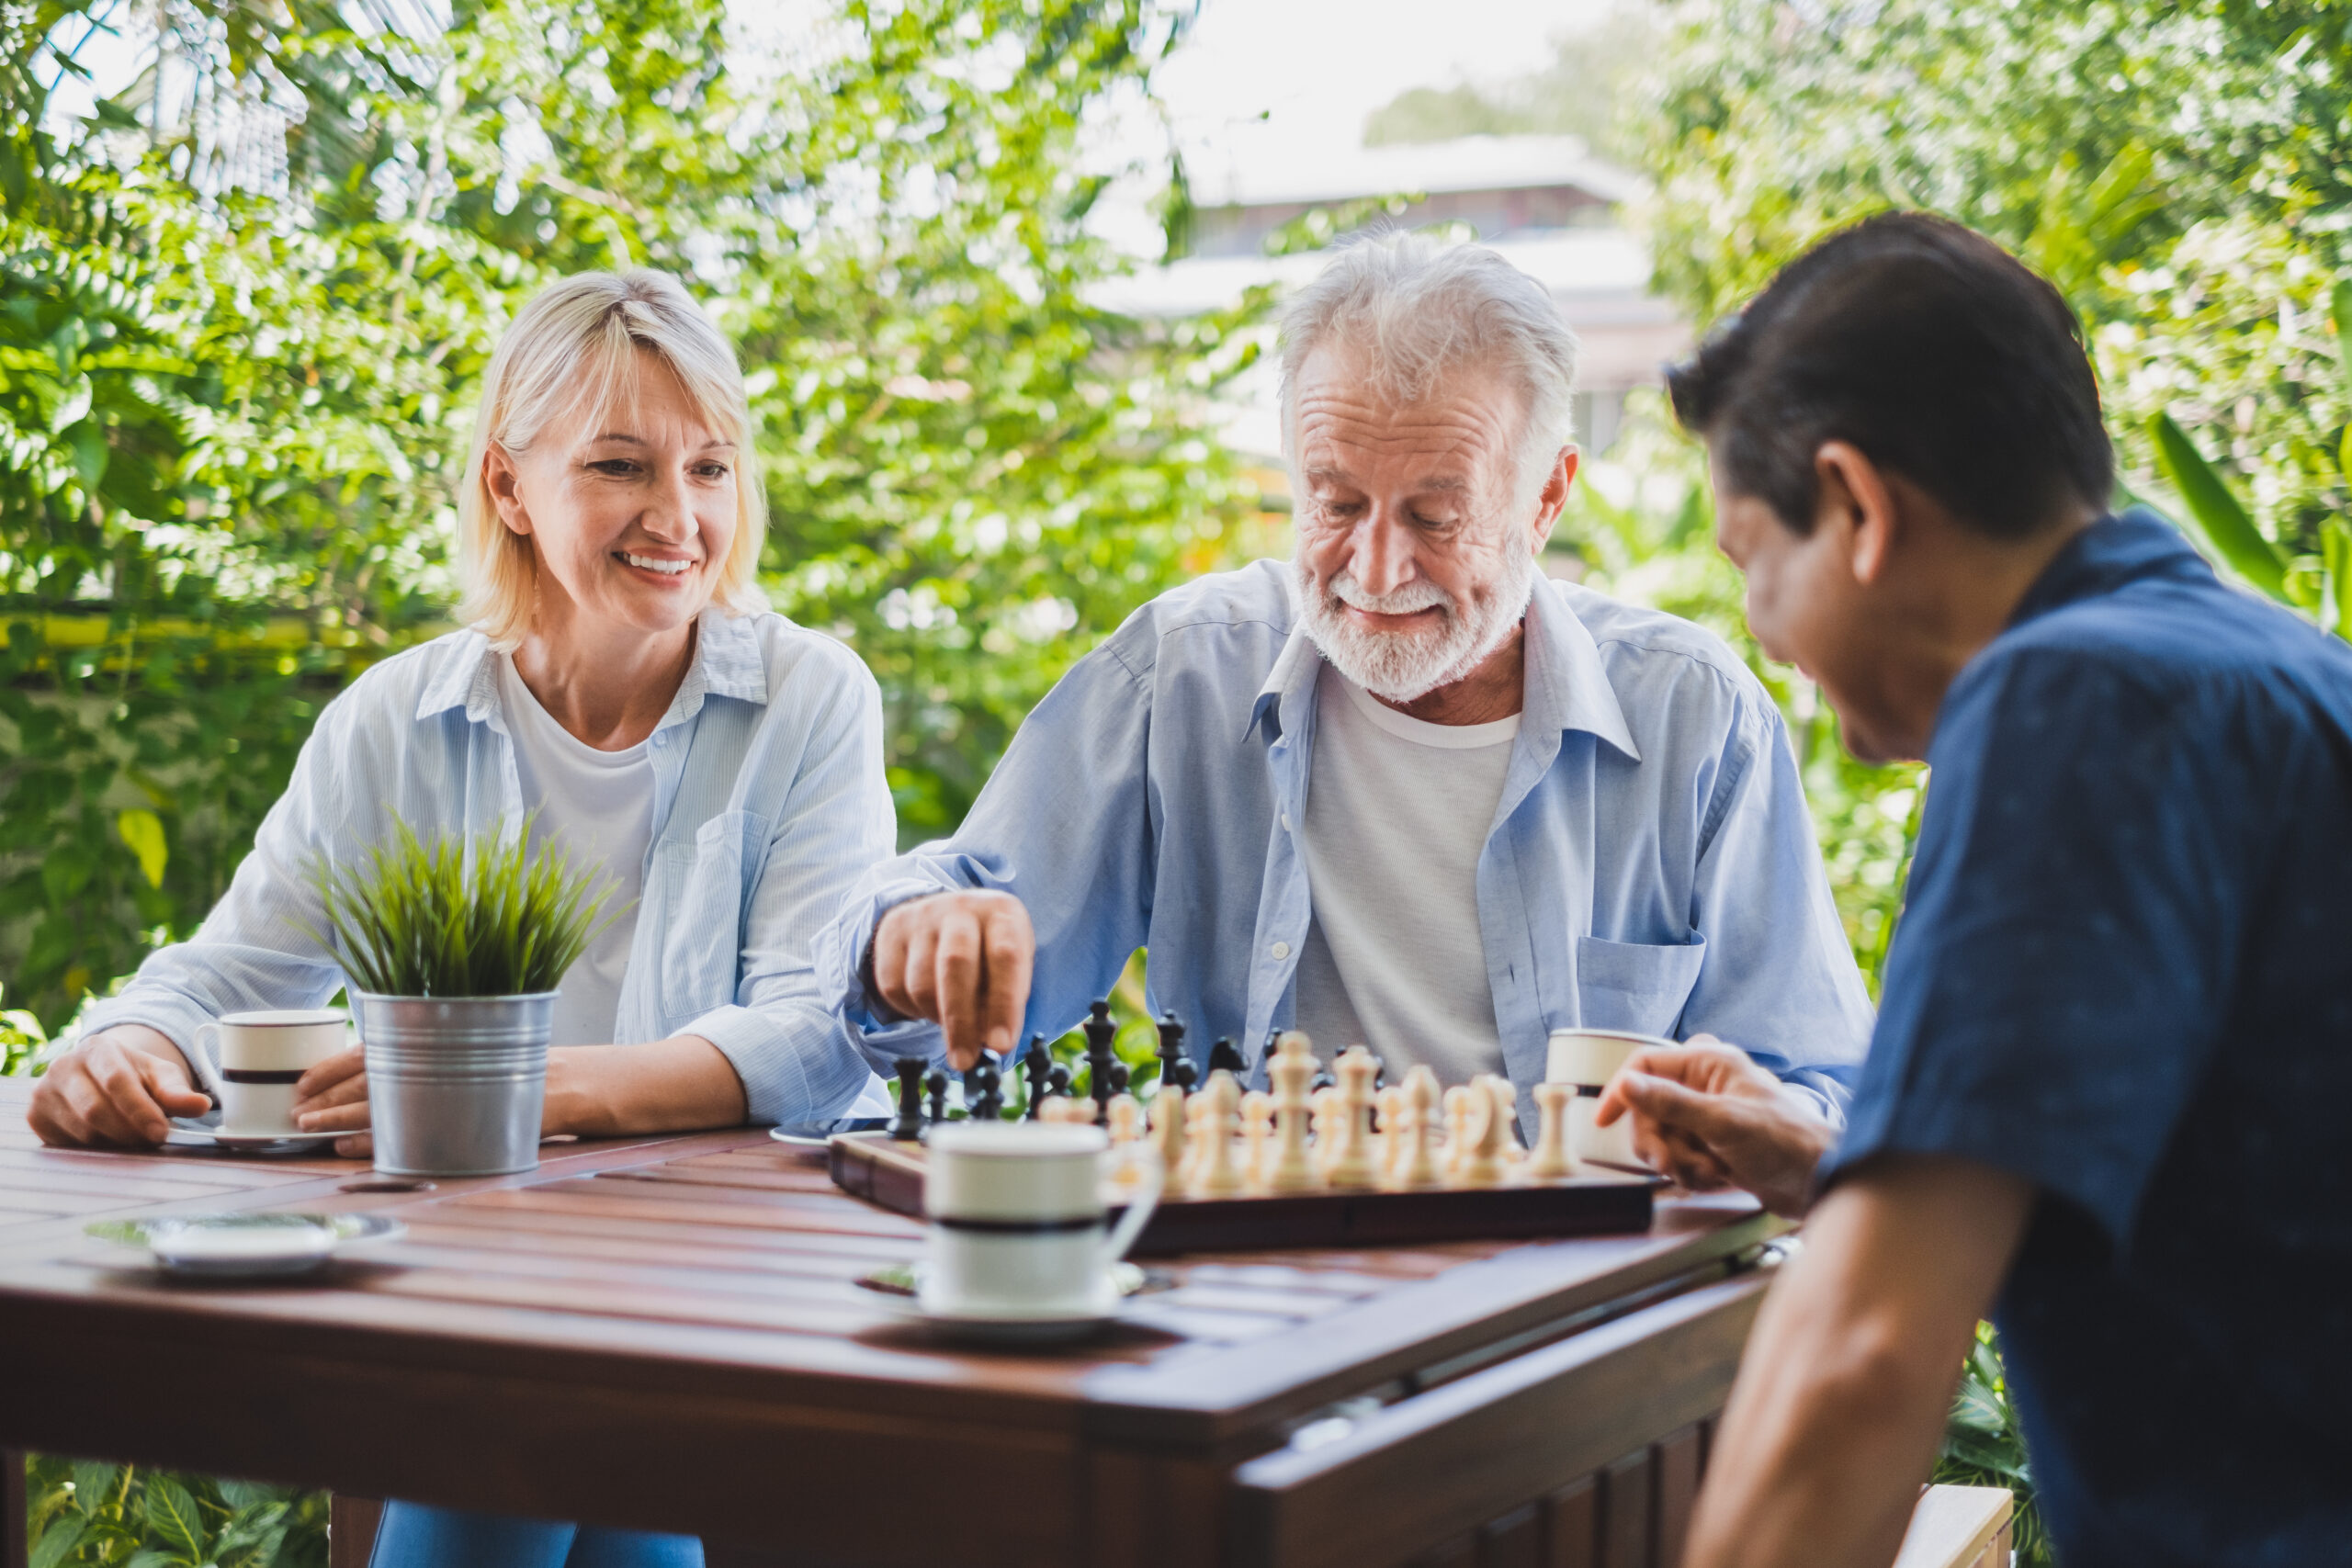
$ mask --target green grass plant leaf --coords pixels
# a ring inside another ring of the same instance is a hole
[[[2325,575],[2332,600],[2333,624],[2327,628],[2347,640],[2352,640],[2352,525],[2341,517],[2329,519],[2323,526],[2321,538]]]
[[[427,842],[404,825],[350,866],[322,857],[311,869],[332,938],[313,932],[339,953],[346,975],[357,989],[384,997],[489,997],[552,992],[564,974],[613,917],[594,870],[578,865],[567,852],[544,846],[532,850],[527,818],[515,833],[486,832],[469,839],[443,834]]]
[[[2346,396],[2352,399],[2352,278],[2343,278],[2335,283],[2330,293],[2330,315],[2336,333],[2339,367]],[[2348,427],[2346,434],[2347,449],[2352,449],[2352,427]]]
[[[2219,473],[2168,413],[2157,413],[2149,423],[2158,465],[2178,493],[2205,538],[2239,577],[2266,595],[2281,603],[2292,603],[2287,589],[2285,563]]]

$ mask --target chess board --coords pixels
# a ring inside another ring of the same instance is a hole
[[[1653,1192],[1665,1182],[1652,1174],[1613,1170],[1550,1180],[1512,1179],[1494,1186],[1439,1186],[1399,1190],[1321,1189],[1310,1191],[1212,1198],[1179,1195],[1163,1198],[1135,1247],[1138,1254],[1389,1245],[1478,1238],[1531,1238],[1643,1232],[1651,1224]],[[837,1134],[829,1141],[831,1178],[841,1189],[896,1212],[918,1217],[923,1213],[925,1146],[876,1133]]]

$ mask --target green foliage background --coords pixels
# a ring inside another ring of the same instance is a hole
[[[504,320],[548,278],[582,267],[651,265],[681,272],[742,349],[774,512],[765,580],[778,609],[851,641],[885,685],[893,784],[910,840],[954,825],[1024,712],[1069,661],[1151,593],[1213,562],[1255,502],[1205,426],[1205,398],[1253,354],[1241,312],[1158,326],[1089,306],[1087,286],[1124,265],[1086,222],[1114,169],[1088,166],[1080,128],[1133,100],[1182,19],[1142,0],[854,0],[775,41],[733,30],[717,0],[493,0],[460,5],[438,38],[401,37],[379,8],[172,0],[172,66],[80,119],[51,111],[51,89],[93,25],[130,17],[121,0],[49,1],[0,15],[0,964],[19,1002],[53,1029],[156,941],[188,932],[219,895],[323,701],[368,661],[445,628],[454,480],[478,378]]]

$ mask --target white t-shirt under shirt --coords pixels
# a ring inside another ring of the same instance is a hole
[[[1296,975],[1295,1021],[1324,1056],[1360,1041],[1382,1058],[1391,1083],[1414,1065],[1427,1063],[1448,1084],[1504,1068],[1476,897],[1477,863],[1500,798],[1520,717],[1468,726],[1427,724],[1386,706],[1325,663],[1319,676],[1303,846],[1314,916]]]
[[[507,720],[526,807],[537,807],[530,838],[535,848],[558,840],[580,865],[598,869],[609,882],[605,909],[618,914],[561,978],[549,1043],[558,1045],[610,1043],[614,1037],[621,984],[634,933],[651,828],[655,778],[645,743],[618,751],[599,750],[576,739],[548,714],[517,674],[510,655],[496,655],[502,705]]]

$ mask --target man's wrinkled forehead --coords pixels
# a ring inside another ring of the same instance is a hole
[[[1401,394],[1381,386],[1361,356],[1340,350],[1318,350],[1303,364],[1294,388],[1293,433],[1296,463],[1304,479],[1362,481],[1368,467],[1408,467],[1417,490],[1476,490],[1493,465],[1508,457],[1521,416],[1518,399],[1502,378],[1466,366],[1442,374],[1423,389]]]

